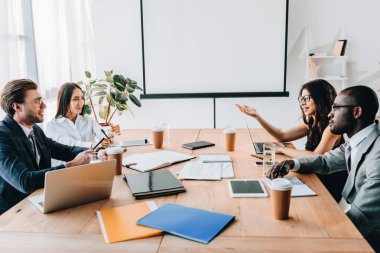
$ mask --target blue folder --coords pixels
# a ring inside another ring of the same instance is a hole
[[[137,224],[162,230],[175,235],[199,242],[207,244],[227,226],[234,221],[235,217],[231,215],[205,210],[169,203],[155,210],[137,221]]]

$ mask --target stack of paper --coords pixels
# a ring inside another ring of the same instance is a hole
[[[103,237],[105,243],[110,243],[155,236],[163,234],[163,231],[152,228],[136,225],[136,221],[153,211],[157,209],[157,207],[154,201],[147,201],[134,204],[111,208],[99,211],[97,211],[97,215]]]
[[[152,197],[162,196],[186,192],[186,190],[182,184],[174,177],[170,171],[166,170],[162,170],[160,171],[150,172],[129,174],[125,175],[125,179],[127,183],[131,190],[133,196],[137,199]]]
[[[220,163],[207,163],[207,164],[192,162],[187,162],[182,170],[181,170],[177,173],[179,174],[178,179],[183,179],[204,180],[221,180],[222,176],[222,164]]]
[[[291,182],[293,187],[292,190],[291,195],[292,197],[305,196],[311,196],[318,195],[304,183],[301,181],[295,176],[288,176],[284,178],[288,179]],[[263,180],[266,185],[270,186],[272,180],[271,180],[268,178],[264,178]]]
[[[163,206],[154,211],[137,221],[137,224],[162,230],[175,235],[206,244],[208,243],[225,228],[235,220],[235,216],[227,214],[220,213],[194,208],[169,203]]]
[[[162,151],[148,153],[138,154],[134,154],[123,159],[122,165],[127,167],[143,172],[149,171],[165,167],[177,163],[189,160],[196,157],[189,155],[185,154],[166,150]]]

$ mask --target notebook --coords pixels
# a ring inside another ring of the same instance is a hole
[[[134,154],[123,159],[122,164],[127,167],[141,172],[145,172],[169,166],[173,164],[189,160],[195,158],[195,156],[185,154],[166,150],[162,151],[147,153],[142,153]]]
[[[203,180],[221,180],[222,176],[222,170],[223,168],[221,163],[202,163],[192,162],[189,162],[185,163],[184,168],[178,172],[178,179],[182,179]]]
[[[182,145],[182,147],[193,150],[196,149],[208,147],[215,146],[215,145],[216,144],[205,141],[200,141],[196,142],[188,143]]]
[[[194,208],[170,203],[159,208],[137,221],[137,224],[162,230],[175,235],[199,242],[207,244],[224,229],[234,221],[235,216],[211,211]]]
[[[147,198],[152,197],[162,196],[186,192],[186,190],[182,184],[176,179],[170,171],[166,170],[159,171],[140,173],[128,174],[124,176],[126,181],[128,185],[131,190],[133,196],[137,199]]]
[[[222,178],[232,178],[234,177],[234,173],[232,164],[232,160],[230,156],[226,153],[207,153],[205,154],[201,154],[199,157],[199,162],[204,163],[219,163],[222,168]]]
[[[232,162],[232,161],[229,155],[225,153],[208,153],[206,154],[202,154],[199,156],[199,160],[204,163],[208,163],[225,162]]]
[[[105,243],[111,243],[130,240],[144,238],[163,234],[163,231],[152,228],[136,225],[136,221],[153,211],[157,209],[157,207],[154,201],[147,201],[138,203],[111,208],[97,211],[97,216],[103,237]]]
[[[292,197],[309,196],[313,196],[318,195],[304,183],[295,176],[286,176],[285,178],[289,180],[292,184],[293,188],[292,189],[291,195]],[[261,180],[265,181],[263,182],[266,184],[269,186],[270,186],[272,180],[268,179],[270,178],[265,178]]]

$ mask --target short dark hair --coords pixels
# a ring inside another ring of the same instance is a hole
[[[360,86],[355,86],[349,87],[341,91],[341,93],[354,99],[354,103],[362,108],[363,112],[363,114],[362,118],[365,123],[371,123],[375,121],[376,115],[379,108],[379,103],[377,95],[375,91],[369,87],[362,85],[358,85]]]
[[[24,103],[25,101],[26,92],[29,90],[36,90],[38,89],[38,85],[36,83],[29,79],[18,79],[10,81],[3,87],[3,88],[1,92],[1,97],[0,97],[2,109],[9,115],[13,117],[15,113],[15,111],[12,107],[13,103]]]
[[[57,112],[55,116],[55,118],[62,116],[64,117],[67,113],[68,112],[73,92],[75,89],[79,89],[83,92],[80,86],[75,83],[64,83],[60,88],[58,92],[57,99]],[[84,106],[82,109],[81,115],[83,115],[84,110]]]

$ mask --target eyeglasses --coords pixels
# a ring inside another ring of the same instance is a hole
[[[302,102],[305,102],[306,103],[310,101],[311,97],[311,95],[306,95],[304,96],[300,96],[298,97],[298,101],[301,105]]]
[[[341,108],[358,107],[357,106],[359,105],[332,105],[332,111],[334,112],[340,109]]]
[[[34,104],[39,106],[43,103],[45,103],[45,98],[41,97],[34,99],[33,102]]]

